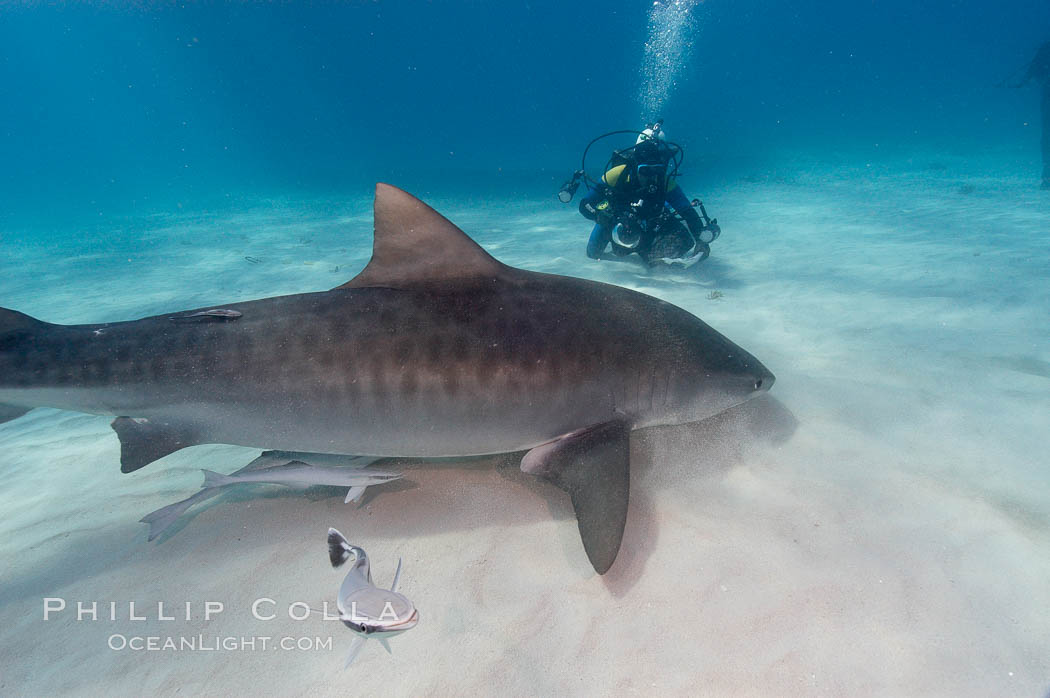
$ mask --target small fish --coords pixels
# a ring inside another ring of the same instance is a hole
[[[298,460],[293,460],[287,464],[226,475],[208,470],[202,470],[205,478],[201,489],[219,488],[247,482],[288,485],[306,485],[349,486],[345,500],[346,503],[359,500],[368,486],[392,481],[402,478],[401,474],[376,471],[364,471],[359,469],[335,468],[312,465]]]
[[[327,537],[330,561],[333,567],[339,567],[353,555],[354,561],[340,587],[337,599],[337,604],[342,622],[356,634],[345,660],[344,669],[352,663],[368,639],[377,639],[389,653],[392,652],[387,640],[416,626],[419,621],[419,614],[413,603],[403,595],[397,592],[402,566],[400,558],[390,590],[379,588],[372,581],[368,556],[362,548],[349,544],[343,535],[334,528],[330,528]]]
[[[298,467],[308,460],[315,463],[327,463],[334,467],[340,467],[346,471],[362,474],[362,469],[377,459],[371,457],[345,456],[277,451],[272,450],[264,452],[250,463],[228,476],[233,477],[256,471],[268,470],[272,473],[274,469],[295,463]],[[148,540],[153,541],[177,521],[182,514],[195,504],[214,497],[223,492],[222,487],[213,487],[200,490],[187,498],[161,508],[146,515],[139,521],[150,526]],[[358,489],[352,489],[353,497],[348,492],[348,498],[359,501],[365,490],[365,485]]]
[[[253,264],[258,264],[262,262],[262,260],[258,258],[250,256],[245,256],[244,259],[250,263]]]
[[[197,312],[185,315],[172,316],[168,319],[175,322],[196,322],[231,321],[242,317],[243,313],[235,310],[216,308]]]

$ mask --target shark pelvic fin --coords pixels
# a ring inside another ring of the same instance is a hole
[[[121,473],[131,473],[177,450],[202,443],[197,437],[196,428],[171,423],[125,417],[117,417],[111,424],[119,439],[121,446]]]
[[[380,182],[376,187],[374,210],[374,238],[372,258],[361,273],[338,288],[384,287],[391,288],[410,288],[421,284],[445,281],[479,281],[490,280],[511,272],[511,268],[500,263],[456,226],[422,201],[402,190]]]
[[[531,450],[522,458],[521,470],[548,480],[569,494],[575,511],[584,548],[593,567],[601,575],[611,567],[618,553],[625,528],[629,497],[629,425],[620,421],[611,421],[572,432]]]

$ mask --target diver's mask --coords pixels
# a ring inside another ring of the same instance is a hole
[[[644,163],[637,166],[637,172],[638,182],[641,187],[652,193],[654,193],[665,185],[666,171],[666,167],[661,164],[646,164]]]

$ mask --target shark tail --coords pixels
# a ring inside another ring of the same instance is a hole
[[[349,559],[354,553],[352,547],[341,533],[334,528],[330,528],[328,532],[328,543],[330,560],[333,567],[339,567]]]
[[[0,307],[0,376],[6,377],[7,368],[5,364],[4,355],[10,352],[15,355],[33,344],[39,331],[46,327],[46,323],[19,312]],[[13,420],[28,412],[33,408],[23,406],[0,403],[0,424]],[[4,379],[0,378],[0,387]]]

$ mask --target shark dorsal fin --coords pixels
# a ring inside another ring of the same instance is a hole
[[[374,210],[375,233],[372,258],[360,274],[338,288],[386,287],[407,288],[426,283],[457,282],[479,282],[500,277],[510,269],[492,257],[479,245],[452,223],[422,201],[402,190],[380,182],[376,187]]]

